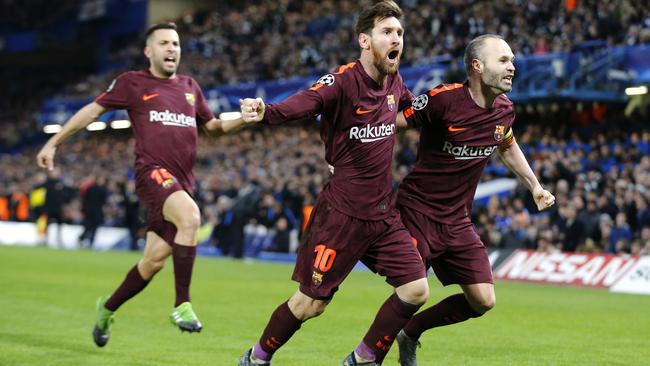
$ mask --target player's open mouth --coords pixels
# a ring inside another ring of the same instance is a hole
[[[165,57],[164,60],[165,64],[175,66],[176,62],[176,58],[174,57]]]
[[[511,84],[512,82],[512,80],[514,76],[513,75],[509,75],[507,76],[506,76],[502,79],[505,81]]]
[[[397,63],[399,54],[399,52],[398,50],[394,50],[390,52],[387,55],[389,62],[393,63]]]

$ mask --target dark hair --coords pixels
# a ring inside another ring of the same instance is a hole
[[[147,40],[156,30],[165,29],[177,30],[177,26],[175,23],[171,22],[164,22],[162,23],[158,23],[153,25],[149,27],[145,34],[145,40]]]
[[[396,17],[398,20],[402,18],[403,13],[400,7],[392,0],[383,0],[376,3],[372,6],[365,9],[360,13],[355,27],[357,34],[364,33],[369,34],[375,24],[376,20],[380,20],[391,17]]]
[[[471,64],[472,60],[477,59],[482,60],[481,56],[480,54],[485,40],[490,38],[499,39],[503,40],[503,37],[495,34],[485,34],[475,38],[470,41],[465,50],[464,59],[465,69],[469,77],[471,69]]]

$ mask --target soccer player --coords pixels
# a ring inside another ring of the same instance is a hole
[[[299,251],[292,279],[299,283],[299,287],[289,300],[278,306],[272,315],[259,341],[240,358],[239,365],[270,365],[273,354],[291,338],[303,322],[322,313],[343,281],[359,260],[386,279],[396,290],[380,308],[369,330],[354,351],[344,359],[343,365],[380,365],[396,335],[427,298],[428,288],[423,264],[391,201],[392,157],[396,131],[395,120],[398,111],[408,106],[413,97],[404,84],[398,72],[398,66],[403,47],[403,29],[399,20],[403,11],[392,1],[382,1],[360,12],[356,27],[361,54],[358,61],[340,67],[336,72],[323,76],[308,90],[291,96],[280,103],[265,106],[261,99],[245,99],[241,105],[243,120],[262,121],[272,125],[291,120],[321,115],[321,136],[326,148],[326,160],[333,168],[333,175],[319,195]]]
[[[512,127],[515,117],[513,104],[504,93],[511,91],[515,69],[513,62],[514,56],[509,46],[500,36],[488,34],[477,37],[467,45],[464,57],[468,79],[464,84],[442,85],[416,98],[413,103],[398,116],[397,122],[400,127],[410,126],[421,129],[418,158],[413,170],[405,177],[399,188],[397,202],[403,222],[417,242],[417,247],[427,268],[431,266],[443,285],[459,284],[464,292],[449,297],[415,315],[398,335],[400,363],[404,366],[416,366],[416,349],[420,335],[428,329],[456,323],[482,315],[496,305],[492,273],[486,249],[477,234],[470,219],[474,194],[485,166],[493,153],[497,152],[502,160],[519,178],[531,192],[539,210],[547,209],[554,204],[555,197],[540,185],[513,136]]]
[[[85,127],[109,109],[126,109],[133,124],[133,130],[136,141],[135,148],[136,192],[148,209],[146,242],[142,259],[129,271],[124,280],[110,297],[100,297],[97,302],[97,318],[93,333],[93,338],[97,346],[102,347],[108,342],[115,312],[121,305],[144,289],[156,273],[161,270],[167,258],[171,255],[173,260],[176,292],[175,308],[170,315],[172,322],[183,331],[200,332],[202,326],[191,305],[189,289],[196,251],[196,234],[200,221],[199,209],[192,197],[194,182],[193,168],[195,163],[197,139],[197,124],[202,125],[208,133],[219,134],[233,130],[244,124],[243,120],[223,121],[215,118],[209,108],[197,82],[190,77],[176,74],[181,57],[180,42],[175,23],[163,23],[151,26],[147,31],[144,52],[150,63],[149,70],[126,72],[117,77],[104,93],[78,111],[45,145],[38,154],[37,159],[39,166],[53,170],[56,148],[67,138]]]

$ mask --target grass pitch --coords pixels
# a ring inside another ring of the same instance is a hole
[[[201,334],[181,334],[168,320],[174,298],[171,262],[140,295],[128,302],[118,311],[110,343],[103,349],[96,348],[91,339],[95,300],[99,295],[111,293],[138,258],[138,254],[119,252],[64,251],[41,248],[0,247],[0,366],[34,365],[45,366],[133,365],[144,366],[174,365],[191,366],[196,365],[235,366],[239,356],[258,339],[272,311],[295,291],[297,285],[289,280],[293,266],[286,264],[260,263],[249,264],[229,259],[197,258],[192,288],[193,304],[204,326]],[[453,326],[434,329],[424,334],[418,356],[421,366],[442,365],[650,365],[650,297],[609,293],[602,290],[506,283],[496,283],[498,306],[484,317]],[[279,351],[273,361],[275,366],[338,366],[342,358],[353,349],[363,336],[380,305],[392,290],[381,278],[368,272],[354,272],[344,284],[325,314],[306,323],[287,345]],[[443,288],[432,278],[432,303],[458,290],[453,287]],[[388,356],[384,365],[397,365],[396,346]]]

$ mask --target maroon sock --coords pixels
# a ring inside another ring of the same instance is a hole
[[[127,274],[124,280],[107,301],[105,304],[105,308],[112,311],[116,311],[120,306],[145,288],[150,281],[143,279],[138,269],[136,264]]]
[[[372,325],[364,337],[361,348],[369,347],[375,355],[375,361],[381,363],[389,350],[393,342],[396,335],[411,318],[414,313],[418,310],[420,306],[406,303],[399,298],[394,292],[385,302],[379,310]]]
[[[174,243],[172,247],[172,252],[174,269],[176,296],[175,306],[177,306],[184,302],[190,302],[190,297],[189,290],[194,262],[196,255],[196,246],[185,246]]]
[[[404,332],[409,336],[416,339],[425,331],[432,328],[453,324],[464,321],[470,318],[480,317],[482,314],[473,310],[463,293],[450,296],[436,304],[424,310],[413,317],[404,328]]]
[[[258,343],[255,348],[255,356],[264,360],[269,361],[275,352],[290,339],[297,330],[301,327],[302,321],[296,318],[288,306],[288,302],[284,302],[283,304],[279,305],[273,313]]]

